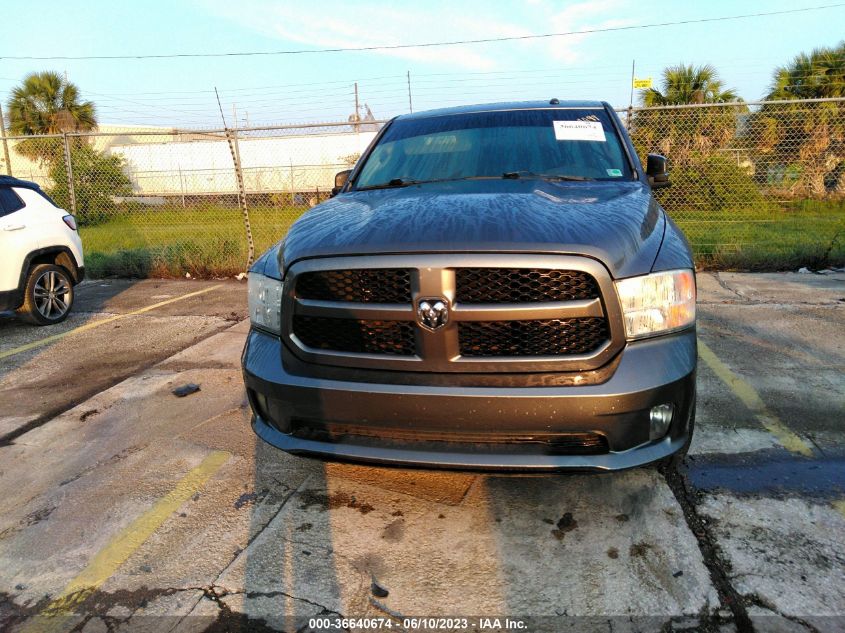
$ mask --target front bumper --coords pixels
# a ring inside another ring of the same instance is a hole
[[[577,375],[565,386],[541,386],[561,382],[529,374],[503,376],[501,387],[479,380],[479,385],[451,385],[440,376],[426,384],[409,384],[405,381],[349,380],[310,374],[293,363],[283,361],[283,356],[289,356],[280,339],[252,329],[243,352],[244,377],[253,411],[253,429],[263,440],[285,451],[334,459],[458,469],[547,471],[552,470],[618,470],[642,465],[667,457],[684,447],[692,432],[695,396],[696,340],[695,330],[628,344],[615,362],[615,371],[601,375],[598,382],[587,377],[580,383]],[[602,436],[606,449],[588,454],[562,452],[546,442],[501,441],[502,437],[549,438],[574,433]],[[649,410],[653,405],[673,402],[676,412],[666,437],[649,442]],[[366,435],[345,435],[342,441],[329,441],[284,431],[312,427],[326,427],[367,429]],[[465,441],[465,437],[486,438],[493,440]]]

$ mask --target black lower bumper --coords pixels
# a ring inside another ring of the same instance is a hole
[[[514,375],[503,377],[502,386],[454,386],[440,380],[437,384],[406,384],[332,379],[294,373],[283,361],[282,343],[278,338],[252,330],[243,353],[244,377],[254,414],[252,427],[263,440],[285,451],[339,459],[402,465],[463,469],[538,471],[576,469],[615,470],[639,466],[671,455],[686,445],[692,431],[695,395],[696,333],[691,331],[628,344],[615,364],[615,370],[598,383],[578,384],[577,376],[566,386],[520,386]],[[654,405],[672,403],[676,411],[667,435],[659,439],[649,440],[649,411]],[[592,443],[586,451],[559,440],[583,435],[601,438],[603,448]],[[526,384],[543,385],[534,377],[525,379]]]

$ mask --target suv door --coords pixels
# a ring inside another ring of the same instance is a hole
[[[20,276],[23,264],[27,255],[40,247],[39,229],[37,219],[29,213],[26,205],[10,186],[0,186],[0,291],[16,290],[20,281]]]

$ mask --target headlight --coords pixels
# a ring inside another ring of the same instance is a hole
[[[624,317],[627,339],[635,339],[682,329],[694,323],[696,295],[694,273],[690,270],[676,270],[650,274],[644,276],[625,279],[616,282],[616,287]]]
[[[280,336],[281,328],[281,305],[283,282],[257,273],[249,273],[248,278],[248,298],[249,316],[253,325],[269,331]]]

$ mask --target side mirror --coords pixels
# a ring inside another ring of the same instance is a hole
[[[331,191],[331,195],[334,196],[338,194],[348,181],[352,170],[350,169],[339,172],[335,175],[335,184]]]
[[[657,154],[648,154],[646,172],[650,186],[654,189],[665,188],[672,186],[669,180],[668,165],[668,159],[664,156]]]

